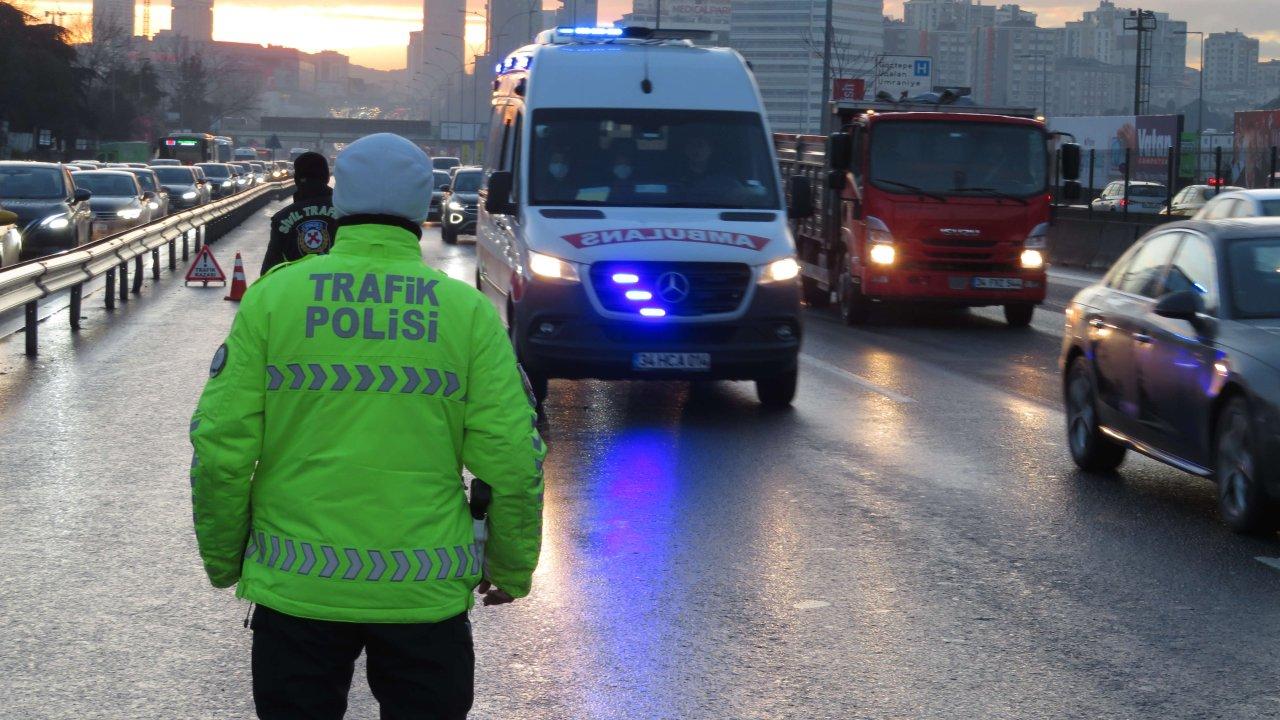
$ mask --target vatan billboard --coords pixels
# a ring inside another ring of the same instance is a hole
[[[1232,183],[1246,187],[1266,187],[1268,177],[1271,172],[1271,148],[1280,146],[1280,110],[1239,111],[1235,114],[1234,135],[1234,156],[1232,164]]]
[[[1050,118],[1048,124],[1050,131],[1068,133],[1082,146],[1084,163],[1081,181],[1086,184],[1089,179],[1089,161],[1093,157],[1093,189],[1103,188],[1111,180],[1123,179],[1125,172],[1126,149],[1131,163],[1130,179],[1165,184],[1168,180],[1169,147],[1179,148],[1183,119],[1182,115],[1151,115],[1143,116],[1123,115],[1118,116],[1066,117]]]

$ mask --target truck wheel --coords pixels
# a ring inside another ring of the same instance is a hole
[[[829,306],[831,295],[829,288],[827,289],[821,288],[816,280],[802,275],[801,282],[804,303],[813,308],[824,308]]]
[[[1029,326],[1034,314],[1035,306],[1031,304],[1006,304],[1003,309],[1007,324],[1011,327],[1021,328]]]
[[[1253,432],[1249,419],[1248,405],[1244,397],[1235,397],[1228,402],[1217,418],[1215,438],[1215,478],[1218,488],[1219,507],[1222,518],[1230,528],[1239,533],[1254,533],[1275,528],[1274,504],[1268,500],[1260,475],[1263,469],[1259,466]]]
[[[785,373],[767,378],[756,379],[756,390],[759,401],[765,408],[779,409],[789,407],[794,399],[797,387],[798,369],[793,369]]]
[[[1086,360],[1078,356],[1069,367],[1065,389],[1065,401],[1067,413],[1067,428],[1069,449],[1073,460],[1078,467],[1089,472],[1112,472],[1123,462],[1127,449],[1114,441],[1101,431],[1096,408],[1097,399],[1092,376]]]
[[[444,225],[441,229],[441,236],[444,243],[452,245],[456,244],[458,239],[458,235],[456,230]]]
[[[841,275],[838,294],[840,314],[845,324],[851,326],[865,324],[869,318],[871,301],[862,292],[860,286],[854,283],[852,278],[847,271]]]

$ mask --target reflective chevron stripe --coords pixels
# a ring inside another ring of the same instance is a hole
[[[408,366],[349,364],[290,363],[282,366],[266,365],[267,391],[334,391],[373,392],[391,394],[418,394],[445,398],[465,402],[466,397],[461,380],[456,373],[446,370]]]
[[[363,549],[303,541],[254,530],[250,534],[244,557],[273,570],[326,579],[375,582],[416,582],[458,579],[480,575],[483,565],[483,543],[474,543],[449,547],[387,550],[381,549]]]

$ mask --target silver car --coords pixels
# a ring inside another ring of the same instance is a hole
[[[1213,219],[1280,216],[1280,189],[1258,189],[1254,190],[1239,190],[1232,192],[1225,192],[1208,201],[1194,217],[1198,219]]]
[[[1091,203],[1093,211],[1112,212],[1122,212],[1126,210],[1133,213],[1148,213],[1155,214],[1161,212],[1165,207],[1168,195],[1166,186],[1160,183],[1141,181],[1129,181],[1127,198],[1124,181],[1113,181],[1106,186],[1100,196]]]

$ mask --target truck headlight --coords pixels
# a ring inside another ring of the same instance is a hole
[[[59,214],[47,217],[40,222],[40,227],[56,231],[60,231],[66,229],[70,224],[69,219],[64,214]]]
[[[1021,266],[1025,269],[1038,269],[1044,267],[1044,258],[1042,252],[1036,249],[1025,249],[1021,255]]]
[[[197,193],[194,191],[188,191],[183,193],[182,198],[185,200],[193,200],[197,198]]]
[[[795,258],[788,257],[773,262],[765,266],[761,273],[759,282],[763,284],[792,280],[800,274],[800,265]]]
[[[872,245],[869,252],[869,256],[872,263],[886,266],[894,264],[896,257],[896,252],[894,246],[890,244],[881,243],[877,243]]]
[[[579,281],[579,276],[576,268],[573,264],[551,256],[530,251],[528,266],[530,271],[534,274],[544,278],[565,280],[575,282]]]
[[[117,216],[123,219],[132,220],[137,219],[142,215],[142,208],[126,208],[118,211]]]

